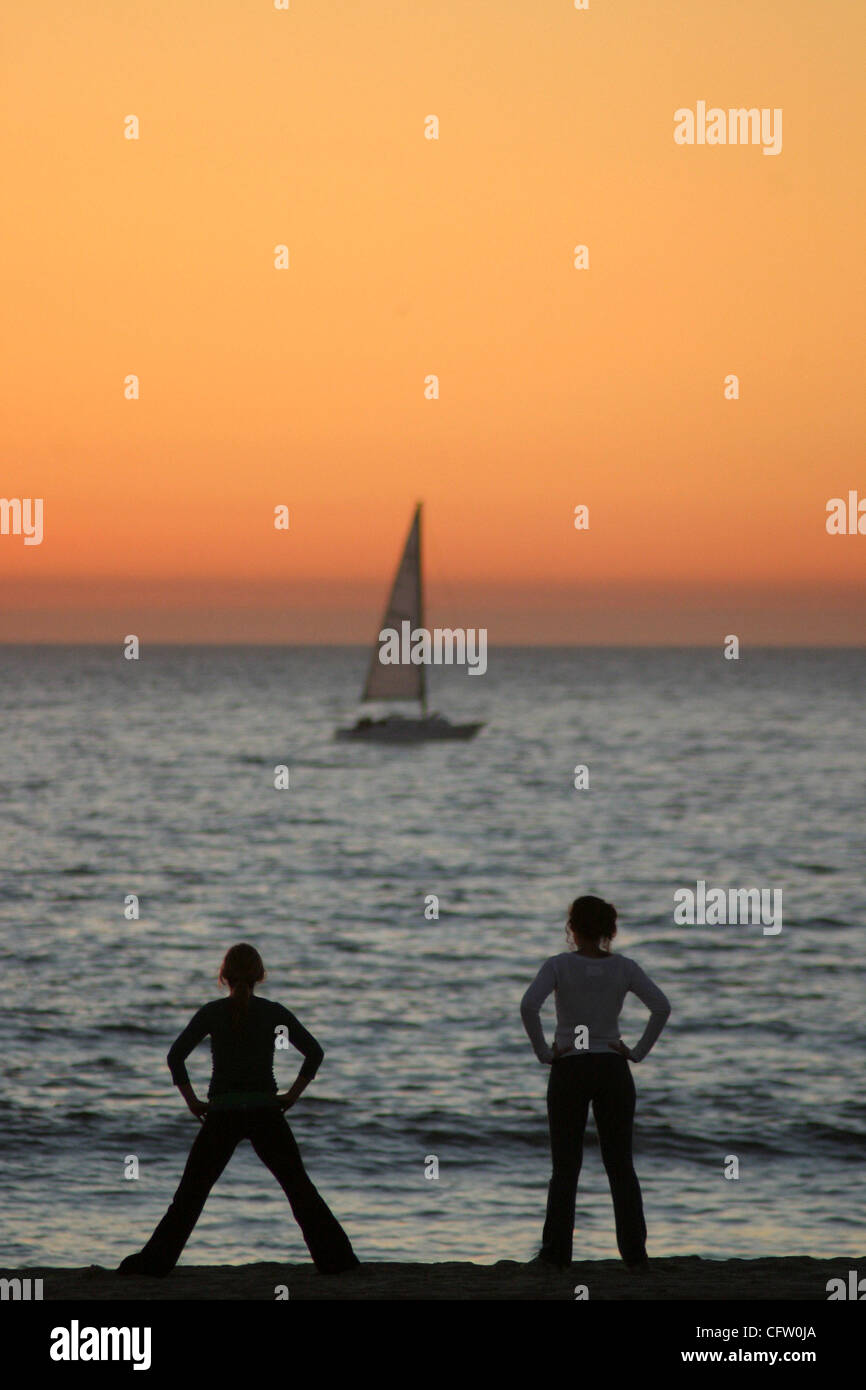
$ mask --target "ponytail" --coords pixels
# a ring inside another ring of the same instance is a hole
[[[233,1027],[239,1028],[246,1016],[252,991],[248,982],[244,980],[238,980],[233,986],[230,997]]]
[[[218,977],[219,983],[227,985],[231,991],[230,1004],[231,1008],[232,1026],[236,1029],[241,1027],[247,1015],[254,985],[265,979],[265,972],[262,960],[256,949],[245,943],[240,943],[229,949],[222,963]]]

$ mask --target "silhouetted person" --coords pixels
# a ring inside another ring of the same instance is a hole
[[[577,947],[547,959],[521,1001],[521,1017],[538,1059],[551,1067],[547,1095],[552,1167],[539,1261],[561,1267],[571,1264],[577,1187],[589,1104],[593,1107],[603,1162],[610,1182],[619,1252],[630,1270],[647,1267],[646,1234],[640,1186],[632,1163],[632,1131],[636,1093],[628,1062],[642,1061],[663,1029],[671,1008],[664,994],[629,957],[613,954],[608,947],[616,932],[616,909],[596,896],[582,896],[571,904],[566,931]],[[619,1037],[618,1017],[629,989],[652,1011],[642,1037],[634,1049],[628,1049]],[[557,1024],[553,1048],[546,1044],[539,1014],[541,1005],[555,990]],[[582,1026],[587,1033],[575,1035]]]
[[[256,1153],[284,1189],[317,1269],[324,1274],[337,1274],[359,1265],[347,1236],[305,1172],[300,1152],[283,1113],[291,1107],[314,1077],[324,1055],[320,1046],[285,1007],[272,1001],[253,996],[253,989],[266,976],[260,955],[251,945],[237,944],[227,952],[219,973],[219,982],[230,987],[230,998],[211,1001],[198,1011],[170,1049],[167,1059],[171,1074],[193,1115],[202,1122],[172,1203],[143,1250],[122,1260],[119,1273],[164,1276],[173,1269],[200,1215],[208,1195],[241,1139],[249,1138]],[[287,1093],[279,1095],[272,1068],[277,1028],[305,1057],[296,1080]],[[210,1034],[214,1069],[206,1103],[196,1098],[185,1067],[186,1056]]]

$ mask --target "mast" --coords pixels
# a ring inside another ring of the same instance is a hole
[[[423,584],[421,527],[422,515],[422,503],[418,502],[416,506],[416,516],[418,540],[417,551],[417,582],[418,604],[418,627],[424,629],[424,603]],[[422,718],[427,716],[427,686],[426,669],[423,663],[420,668],[420,699]]]
[[[422,626],[421,562],[420,555],[420,526],[421,506],[420,502],[415,509],[399,560],[380,626],[379,636],[373,645],[361,702],[372,700],[418,700],[426,714],[426,674],[423,664],[380,664],[380,652],[385,628],[400,635],[407,624],[411,630]]]

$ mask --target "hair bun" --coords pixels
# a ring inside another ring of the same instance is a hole
[[[572,901],[568,916],[568,925],[574,935],[597,943],[602,940],[611,940],[616,933],[617,911],[613,904],[593,895],[584,895]]]

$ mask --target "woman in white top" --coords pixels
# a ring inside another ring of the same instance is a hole
[[[610,904],[595,896],[582,896],[571,903],[566,930],[577,948],[547,959],[521,1001],[521,1017],[539,1061],[551,1067],[547,1096],[552,1168],[539,1261],[566,1268],[571,1263],[576,1195],[588,1109],[591,1101],[604,1165],[608,1176],[614,1208],[618,1248],[629,1270],[646,1269],[646,1233],[640,1188],[632,1160],[632,1131],[636,1094],[628,1063],[641,1061],[651,1049],[671,1012],[666,996],[629,957],[613,954],[608,947],[616,932],[616,909]],[[625,996],[630,989],[650,1010],[650,1018],[637,1045],[630,1050],[619,1037],[618,1019]],[[555,991],[557,1025],[553,1048],[546,1044],[539,1014],[540,1006]]]

